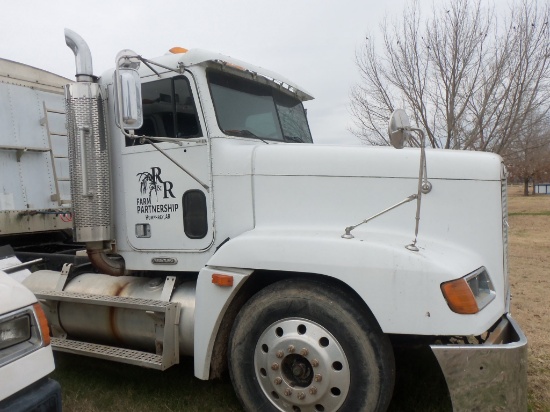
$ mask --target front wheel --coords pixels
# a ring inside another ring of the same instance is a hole
[[[387,336],[383,334],[371,313],[343,291],[318,281],[289,279],[269,286],[253,297],[241,310],[232,329],[229,345],[229,367],[232,381],[238,396],[247,411],[329,412],[334,411],[385,411],[392,396],[395,369],[392,348]]]

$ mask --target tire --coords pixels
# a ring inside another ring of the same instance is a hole
[[[332,285],[315,280],[289,279],[268,286],[250,299],[243,307],[236,318],[229,340],[229,370],[234,388],[245,410],[251,412],[285,411],[298,412],[309,412],[358,411],[362,412],[385,411],[391,399],[395,375],[395,366],[392,347],[387,336],[383,334],[372,314],[353,297]]]

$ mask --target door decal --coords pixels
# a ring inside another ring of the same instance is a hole
[[[171,218],[171,213],[176,212],[179,208],[179,203],[172,203],[175,196],[173,193],[174,186],[172,181],[162,179],[161,176],[162,171],[160,167],[151,167],[151,172],[147,171],[138,173],[139,189],[142,196],[136,198],[137,214],[145,214],[145,220],[162,220]]]

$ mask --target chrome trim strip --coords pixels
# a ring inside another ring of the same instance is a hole
[[[501,167],[502,172],[501,189],[502,223],[503,252],[503,265],[505,293],[505,309],[508,313],[510,311],[511,295],[509,280],[509,269],[508,236],[508,207],[507,184],[507,172],[503,163]]]

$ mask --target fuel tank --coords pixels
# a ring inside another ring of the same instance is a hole
[[[69,338],[91,342],[155,352],[155,321],[147,312],[137,310],[68,302],[59,302],[58,312],[60,324]],[[122,276],[118,277],[92,273],[84,273],[68,281],[63,290],[67,292],[159,300],[165,283],[165,277],[148,278],[133,276]],[[187,281],[178,285],[173,291],[170,301],[179,303],[181,307],[179,323],[179,350],[181,355],[189,356],[193,354],[195,297],[196,281]],[[60,276],[60,272],[45,270],[33,272],[23,283],[34,293],[55,290]],[[50,311],[44,308],[50,324],[57,322],[52,322]]]

